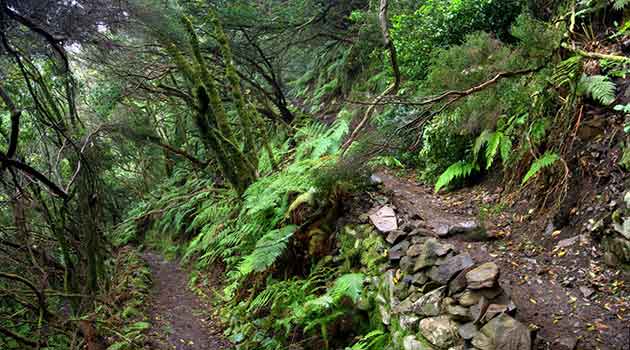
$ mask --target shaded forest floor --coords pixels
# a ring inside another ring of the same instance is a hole
[[[507,291],[517,307],[517,318],[536,332],[536,349],[571,349],[570,344],[578,343],[577,349],[630,349],[630,289],[620,271],[608,267],[603,261],[601,248],[582,227],[581,223],[568,224],[563,227],[553,227],[549,218],[531,211],[526,201],[507,207],[499,201],[501,187],[488,183],[442,195],[435,195],[432,188],[418,184],[411,178],[402,178],[383,171],[379,176],[384,184],[382,190],[395,206],[398,215],[420,218],[419,223],[439,236],[450,226],[473,221],[479,222],[486,230],[486,236],[473,238],[460,235],[438,237],[443,241],[455,245],[460,251],[469,253],[478,263],[493,261],[500,267],[501,275],[499,280],[502,288]]]
[[[143,255],[152,269],[153,289],[151,296],[150,315],[152,323],[152,328],[149,334],[151,349],[164,350],[180,350],[193,349],[208,350],[231,349],[230,343],[221,336],[222,330],[217,326],[211,313],[212,307],[202,301],[188,289],[188,273],[181,268],[178,261],[166,261],[163,256],[153,252],[148,252]]]

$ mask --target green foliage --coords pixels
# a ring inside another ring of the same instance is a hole
[[[387,345],[391,342],[390,334],[382,330],[374,330],[365,335],[358,341],[349,348],[346,349],[351,350],[378,350],[385,349]]]
[[[521,185],[523,185],[529,180],[533,177],[537,175],[542,169],[552,166],[552,165],[561,158],[557,153],[547,151],[541,157],[537,159],[532,163],[530,168],[521,181]]]
[[[425,127],[422,137],[422,148],[419,154],[419,161],[421,169],[421,179],[428,182],[433,182],[452,164],[460,160],[464,157],[472,141],[471,135],[459,130],[463,119],[462,114],[457,111],[436,116],[432,122]]]
[[[350,121],[349,112],[341,111],[336,121],[330,126],[316,122],[299,129],[294,137],[298,140],[301,140],[297,146],[295,152],[295,159],[299,161],[308,158],[313,159],[317,159],[325,155],[334,153],[340,146],[344,136],[349,130],[349,125]]]
[[[286,248],[288,241],[295,231],[297,227],[294,225],[289,225],[278,229],[270,231],[260,238],[256,243],[256,245],[252,253],[244,257],[238,268],[239,272],[243,277],[253,272],[262,272],[269,268],[284,251]]]
[[[411,79],[420,79],[424,77],[432,59],[439,56],[434,50],[459,44],[464,40],[465,36],[477,31],[485,31],[498,33],[500,37],[505,38],[509,37],[508,30],[513,20],[517,17],[521,10],[521,2],[516,0],[502,1],[495,1],[491,0],[477,1],[468,0],[460,1],[433,0],[416,5],[415,4],[392,16],[392,34],[398,53],[403,75]]]
[[[561,87],[567,85],[575,85],[579,79],[582,68],[582,56],[576,55],[568,58],[559,63],[554,69],[553,76],[552,74],[551,80],[554,85]]]
[[[579,84],[578,91],[588,96],[589,96],[603,105],[609,105],[613,103],[616,98],[616,86],[608,76],[596,75],[592,76],[582,75]]]
[[[462,160],[455,163],[448,167],[444,173],[437,179],[434,189],[436,193],[442,188],[449,184],[454,180],[460,178],[468,177],[474,171],[478,171],[479,169],[477,164]]]

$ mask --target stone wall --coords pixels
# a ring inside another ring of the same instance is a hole
[[[389,254],[391,268],[373,281],[377,287],[378,293],[376,298],[382,321],[390,329],[396,348],[407,350],[440,349],[448,350],[463,349],[498,350],[529,350],[532,346],[530,331],[525,325],[515,319],[516,307],[507,294],[499,285],[500,272],[498,266],[492,262],[477,264],[469,254],[458,251],[453,245],[441,242],[438,238],[432,237],[430,230],[414,228],[408,223],[400,227],[384,232],[390,245]]]

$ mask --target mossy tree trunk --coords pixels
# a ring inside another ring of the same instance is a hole
[[[188,33],[189,41],[192,51],[192,59],[185,57],[183,52],[172,44],[169,49],[182,73],[193,89],[195,106],[194,121],[202,142],[210,155],[214,156],[223,175],[241,195],[245,190],[257,177],[256,168],[258,161],[255,132],[255,110],[247,103],[241,90],[240,83],[234,64],[230,47],[221,25],[216,16],[212,15],[213,28],[225,63],[225,74],[229,84],[230,96],[234,105],[239,126],[238,130],[234,130],[231,125],[216,82],[217,79],[211,76],[207,63],[201,52],[199,40],[189,19],[184,17],[182,21]],[[243,140],[242,144],[236,140]]]

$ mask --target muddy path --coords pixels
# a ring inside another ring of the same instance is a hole
[[[573,349],[572,345],[577,343],[576,349],[630,350],[630,290],[618,271],[604,264],[598,245],[578,228],[569,226],[559,229],[545,229],[546,223],[535,216],[527,217],[527,202],[521,208],[511,207],[500,207],[500,192],[482,186],[453,193],[436,195],[430,187],[417,184],[413,179],[399,178],[387,172],[377,174],[382,180],[383,190],[395,206],[398,214],[418,219],[438,238],[454,245],[460,250],[469,253],[478,263],[492,261],[498,265],[501,271],[500,282],[502,288],[507,291],[517,307],[517,318],[536,332],[535,349]],[[445,234],[449,226],[469,223],[474,221],[486,229],[487,236],[470,239],[461,235],[451,235]],[[497,208],[492,216],[480,217],[480,207]]]
[[[153,289],[151,297],[150,314],[152,326],[150,336],[151,349],[160,350],[208,350],[231,349],[230,343],[221,336],[222,331],[215,321],[211,313],[211,306],[203,302],[188,289],[188,273],[182,269],[177,261],[167,261],[160,254],[153,252],[145,252],[144,257],[152,269]]]

